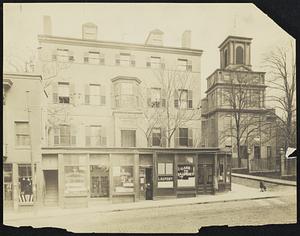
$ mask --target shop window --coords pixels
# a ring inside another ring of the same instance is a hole
[[[173,188],[173,163],[158,163],[158,188]]]
[[[12,164],[3,164],[3,170],[4,192],[4,200],[8,201],[13,200],[13,193],[12,176]]]
[[[70,94],[69,83],[63,82],[59,82],[58,85],[58,95],[59,103],[70,103]]]
[[[30,135],[29,122],[15,122],[16,136],[16,146],[29,146],[30,144]]]
[[[86,166],[65,166],[64,169],[65,173],[64,184],[65,186],[64,191],[65,195],[76,196],[84,196],[87,194],[86,171]]]
[[[32,203],[33,201],[33,195],[32,176],[32,172],[31,165],[29,164],[23,164],[18,166],[19,185],[19,202],[22,203]]]
[[[136,147],[136,131],[134,130],[121,130],[121,146],[124,147]]]
[[[114,190],[116,193],[133,192],[134,192],[134,184],[133,171],[133,167],[131,166],[122,166],[120,167],[113,167],[113,178]]]
[[[193,165],[185,164],[180,164],[182,165],[178,165],[178,174],[177,172],[178,180],[178,187],[190,187],[195,186],[195,178],[194,167]]]

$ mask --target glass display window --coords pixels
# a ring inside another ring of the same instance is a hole
[[[8,201],[13,200],[12,182],[12,164],[3,164],[3,172],[4,186],[3,184],[4,190],[4,200]]]
[[[64,169],[65,173],[64,184],[64,191],[65,195],[76,196],[85,195],[87,194],[87,190],[86,171],[86,166],[65,166]]]
[[[32,178],[32,174],[31,165],[29,164],[20,164],[18,167],[18,173],[19,179],[18,177],[19,183],[19,202],[22,203],[32,203],[33,201],[33,193]]]
[[[117,166],[115,167],[113,167],[113,181],[114,191],[117,193],[123,193],[130,192],[134,192],[134,185],[133,170],[133,166],[120,166],[122,167]]]

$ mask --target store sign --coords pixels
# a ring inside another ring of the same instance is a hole
[[[173,176],[158,176],[158,188],[173,188]]]
[[[178,180],[178,187],[188,187],[195,186],[195,181],[194,166],[192,165],[178,165],[178,176],[177,174]]]

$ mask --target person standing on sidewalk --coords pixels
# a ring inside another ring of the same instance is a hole
[[[261,179],[260,184],[260,191],[262,192],[266,191],[266,187],[263,181]]]

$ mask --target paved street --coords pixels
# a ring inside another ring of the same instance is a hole
[[[71,216],[60,216],[42,217],[33,221],[32,219],[13,220],[5,221],[5,224],[17,226],[26,225],[31,225],[34,227],[44,227],[48,226],[63,228],[73,232],[175,232],[197,232],[201,226],[216,225],[252,225],[286,223],[296,223],[296,198],[294,194],[285,194],[281,197],[255,200],[248,200],[232,202],[200,204],[181,206],[176,206],[148,209],[139,209],[127,211],[115,212],[100,212],[75,214]],[[281,186],[277,189],[285,193],[285,189],[289,190],[290,187]]]

